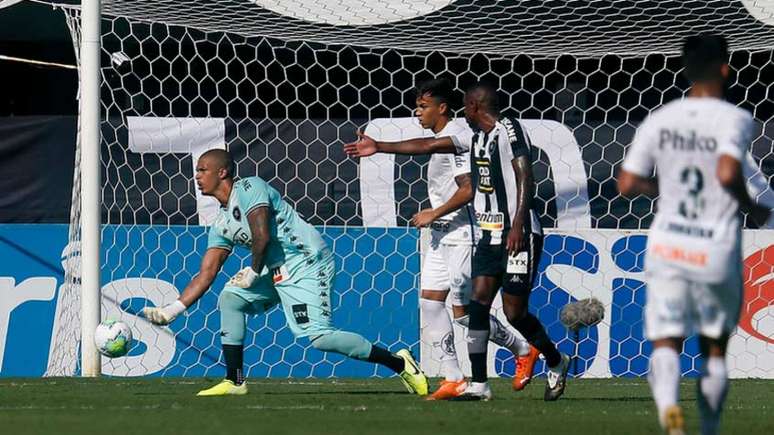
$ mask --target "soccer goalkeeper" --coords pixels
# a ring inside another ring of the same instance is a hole
[[[246,326],[245,314],[262,314],[277,303],[281,305],[290,328],[296,337],[308,337],[316,349],[343,354],[351,358],[381,364],[396,372],[408,390],[419,395],[428,394],[428,381],[407,349],[403,349],[394,354],[369,342],[358,334],[335,329],[331,324],[330,299],[334,275],[334,258],[318,231],[299,216],[267,182],[255,176],[234,181],[234,163],[230,154],[223,150],[210,150],[202,155],[197,163],[195,180],[203,195],[216,197],[221,206],[215,221],[209,230],[208,247],[203,257],[199,272],[186,287],[177,301],[161,308],[149,307],[142,311],[153,324],[166,325],[199,299],[210,286],[236,244],[252,249],[252,265],[241,270],[229,280],[219,297],[218,304],[221,315],[221,339],[227,371],[226,379],[211,388],[200,391],[197,396],[244,395],[248,390],[243,375],[243,343]]]

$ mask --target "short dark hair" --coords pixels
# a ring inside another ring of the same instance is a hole
[[[723,78],[720,71],[720,67],[728,62],[728,47],[726,39],[722,35],[716,34],[701,34],[688,37],[685,41],[682,48],[683,74],[689,81],[694,82],[718,80],[722,80]]]
[[[210,159],[217,165],[218,169],[222,168],[226,169],[228,174],[228,178],[234,178],[236,170],[236,166],[232,156],[228,151],[221,149],[211,149],[202,154],[200,158],[206,158]]]
[[[500,111],[499,97],[494,86],[486,82],[478,81],[466,89],[466,94],[471,94],[476,93],[478,94],[477,98],[480,104],[484,106],[487,112],[493,115],[499,115]]]
[[[451,82],[445,78],[439,78],[422,82],[418,84],[415,91],[417,99],[427,95],[435,99],[440,104],[444,103],[447,105],[448,111],[447,115],[451,116],[453,109],[454,92]]]

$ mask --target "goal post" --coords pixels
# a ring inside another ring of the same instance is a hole
[[[81,375],[85,377],[99,376],[101,372],[101,358],[94,341],[94,333],[100,321],[101,299],[101,283],[100,279],[101,263],[101,158],[101,130],[100,114],[101,110],[100,87],[101,25],[101,0],[82,0],[81,23],[82,27],[79,59],[80,99],[79,139],[81,150],[80,172],[81,208],[81,282]]]
[[[684,94],[688,85],[681,76],[679,45],[686,34],[718,30],[730,38],[732,78],[728,90],[730,101],[752,112],[759,129],[750,149],[748,178],[758,199],[770,198],[774,104],[772,96],[773,12],[761,6],[752,13],[744,2],[592,2],[575,10],[566,2],[490,2],[483,8],[470,1],[389,0],[377,11],[365,1],[182,1],[104,0],[99,75],[86,72],[86,50],[80,55],[82,105],[88,89],[99,94],[98,118],[102,145],[87,151],[86,128],[82,123],[75,180],[84,190],[74,192],[70,243],[63,254],[67,284],[60,290],[48,375],[77,373],[73,359],[81,339],[72,333],[83,321],[83,352],[95,317],[120,317],[132,327],[139,346],[126,357],[94,363],[111,375],[213,375],[221,372],[216,301],[225,279],[245,262],[248,254],[235,253],[209,293],[168,328],[150,326],[138,313],[143,306],[169,304],[196,271],[216,204],[196,191],[193,181],[195,159],[209,148],[227,149],[236,157],[238,177],[258,175],[275,187],[327,240],[338,258],[334,318],[338,326],[351,329],[390,349],[408,347],[421,354],[423,367],[433,376],[438,368],[423,347],[418,312],[420,233],[408,225],[413,214],[428,205],[425,177],[427,158],[379,155],[358,161],[347,158],[340,147],[361,127],[387,140],[427,134],[413,119],[414,87],[420,80],[449,77],[461,98],[463,88],[481,79],[498,87],[505,115],[521,119],[532,141],[537,207],[547,234],[540,271],[530,304],[562,351],[578,353],[577,377],[644,376],[650,348],[642,333],[644,249],[655,203],[645,198],[624,199],[615,192],[616,173],[638,124],[653,109]],[[745,230],[745,300],[740,327],[729,344],[729,368],[733,377],[774,377],[774,232],[748,226]],[[386,373],[322,355],[291,336],[279,311],[273,310],[265,316],[249,319],[245,359],[248,376],[380,376]],[[559,311],[566,302],[593,296],[605,304],[605,321],[574,336],[559,322]],[[76,46],[88,29],[85,9],[63,6]],[[491,375],[513,374],[513,356],[495,346],[489,350]],[[691,340],[682,356],[685,374],[697,374],[697,345]],[[99,312],[77,302],[101,288]],[[463,332],[457,329],[457,351],[466,361]],[[86,282],[100,283],[87,292]]]

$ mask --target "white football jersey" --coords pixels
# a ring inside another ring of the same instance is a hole
[[[724,154],[744,163],[744,157],[751,139],[753,120],[749,113],[721,99],[688,97],[667,104],[650,114],[640,125],[622,166],[626,171],[645,177],[652,176],[655,167],[659,190],[658,210],[650,230],[646,263],[649,270],[664,268],[659,273],[675,272],[694,280],[706,282],[718,282],[726,278],[729,262],[739,262],[741,253],[741,221],[738,202],[720,184],[716,174],[719,156]]]
[[[463,154],[432,154],[430,158],[427,175],[428,181],[428,194],[432,208],[438,208],[449,200],[458,188],[455,180],[457,176],[470,173],[470,165],[467,152]],[[433,242],[458,245],[471,245],[475,243],[475,223],[470,205],[469,204],[436,220],[431,227]],[[452,137],[463,142],[470,143],[473,133],[466,124],[464,119],[449,120],[445,127],[434,137]]]

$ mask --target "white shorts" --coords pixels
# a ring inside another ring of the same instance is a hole
[[[441,291],[450,290],[452,304],[456,306],[463,306],[469,303],[472,291],[471,276],[471,258],[474,246],[466,245],[457,245],[435,244],[430,244],[429,249],[426,253],[421,272],[421,290],[436,290]]]
[[[648,340],[653,340],[676,337],[686,337],[696,334],[716,339],[733,332],[738,323],[743,295],[743,286],[741,273],[734,273],[723,283],[705,283],[692,281],[676,276],[653,274],[647,278],[647,293],[645,312],[645,333]]]

